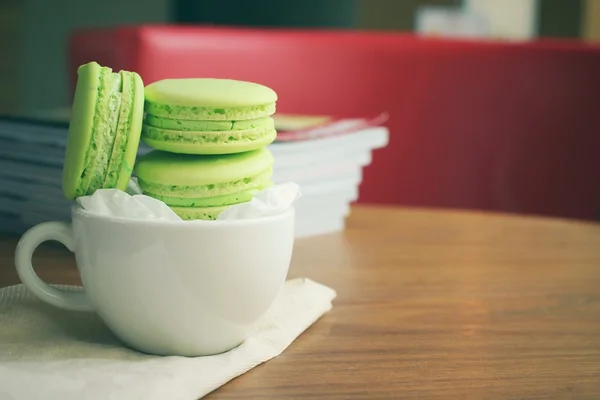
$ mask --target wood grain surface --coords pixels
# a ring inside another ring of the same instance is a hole
[[[364,207],[354,207],[345,233],[297,241],[290,277],[307,276],[339,291],[333,310],[310,328],[280,356],[252,370],[209,395],[208,399],[569,399],[600,399],[600,226],[581,222],[477,213]],[[52,282],[73,283],[78,281],[72,256],[60,248],[45,246],[34,259],[41,276]],[[0,286],[19,282],[13,267],[14,239],[4,239],[0,245]]]

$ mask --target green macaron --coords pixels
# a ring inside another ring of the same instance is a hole
[[[272,89],[258,83],[226,79],[202,78],[191,78],[187,79],[165,79],[147,85],[145,89],[145,107],[146,115],[143,126],[142,141],[152,148],[173,153],[211,155],[236,153],[254,150],[268,145],[274,141],[276,137],[274,122],[271,116],[275,112],[277,95]]]
[[[144,194],[158,199],[166,203],[184,220],[199,219],[215,220],[222,211],[231,205],[249,201],[258,191],[273,185],[271,180],[273,161],[273,157],[267,148],[260,149],[236,154],[198,156],[173,153],[154,150],[140,157],[136,163],[135,172],[140,187]]]
[[[100,66],[96,61],[79,66],[75,93],[73,102],[62,175],[63,194],[69,201],[81,196],[93,194],[97,189],[110,188],[126,189],[132,173],[139,145],[143,118],[144,96],[144,87],[141,77],[136,73],[127,71],[113,72],[111,68]]]

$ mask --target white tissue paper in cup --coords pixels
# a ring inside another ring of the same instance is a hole
[[[295,201],[301,197],[300,188],[296,183],[288,182],[270,187],[259,192],[248,202],[233,205],[223,211],[218,215],[217,220],[226,220],[245,219],[269,216],[281,213],[285,211],[294,204]]]
[[[143,193],[137,181],[137,178],[133,177],[131,177],[126,190],[127,194],[128,193],[131,195],[141,194]]]
[[[143,194],[136,181],[133,177],[125,192],[118,189],[98,189],[92,195],[80,197],[76,200],[85,210],[98,215],[139,219],[157,219],[175,221],[183,221],[168,205],[161,201]],[[282,213],[292,206],[301,195],[299,185],[292,182],[287,182],[260,191],[248,202],[232,205],[220,213],[217,220],[226,220],[245,219],[263,217]]]
[[[169,207],[164,202],[142,194],[130,194],[117,189],[98,189],[91,195],[77,198],[77,201],[85,210],[98,215],[142,219],[156,219],[176,221],[181,221],[181,218]]]

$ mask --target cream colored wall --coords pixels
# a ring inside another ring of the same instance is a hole
[[[427,5],[432,6],[434,5],[449,6],[460,4],[459,0],[358,0],[358,16],[357,27],[361,29],[390,30],[399,30],[408,31],[413,29],[415,21],[416,10],[421,6]]]
[[[538,0],[464,0],[465,8],[484,15],[488,21],[492,36],[510,39],[528,39],[536,36],[536,27],[538,8]]]
[[[584,8],[583,25],[583,34],[584,38],[595,41],[600,41],[600,0],[587,0]]]

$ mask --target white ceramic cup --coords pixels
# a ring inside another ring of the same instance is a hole
[[[221,353],[240,345],[251,333],[254,324],[270,307],[281,290],[287,275],[293,250],[295,213],[293,208],[279,215],[258,218],[227,221],[167,221],[114,218],[94,215],[75,205],[72,209],[72,223],[48,222],[37,225],[23,235],[16,249],[15,261],[18,274],[23,284],[40,299],[57,307],[81,311],[96,311],[114,334],[130,347],[146,353],[161,355],[199,356]],[[33,251],[42,243],[51,240],[59,241],[74,253],[84,290],[80,292],[68,292],[46,284],[36,274],[31,263]]]

